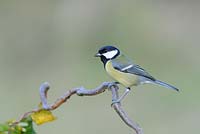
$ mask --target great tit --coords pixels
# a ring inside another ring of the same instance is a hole
[[[179,91],[179,89],[171,85],[156,79],[152,76],[146,71],[138,65],[134,63],[127,57],[123,54],[121,54],[120,50],[117,48],[113,46],[103,46],[105,47],[101,47],[95,57],[100,57],[100,58],[104,65],[104,67],[106,71],[116,82],[121,84],[126,87],[126,90],[122,96],[116,101],[112,103],[120,102],[126,95],[127,95],[130,90],[131,87],[133,86],[137,86],[143,84],[150,83],[160,85],[164,87],[178,91]]]

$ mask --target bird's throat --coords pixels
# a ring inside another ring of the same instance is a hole
[[[103,62],[104,66],[104,69],[106,64],[109,60],[107,59],[103,56],[100,57],[102,62]]]

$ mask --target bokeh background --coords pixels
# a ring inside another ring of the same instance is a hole
[[[199,123],[200,117],[200,106],[199,74],[200,62],[199,58],[200,42],[200,19],[199,15],[200,9],[200,2],[193,0],[176,0],[172,1],[166,0],[100,0],[59,0],[55,1],[45,0],[1,0],[0,3],[0,116],[0,122],[19,117],[21,114],[34,108],[39,104],[39,98],[38,89],[41,83],[47,81],[51,84],[51,89],[49,93],[49,101],[52,102],[66,91],[74,87],[83,86],[90,89],[95,87],[105,81],[112,81],[105,72],[101,62],[93,56],[101,45],[114,44],[118,47],[131,58],[151,73],[155,77],[172,84],[181,89],[180,93],[157,86],[153,85],[143,85],[138,87],[134,87],[131,92],[123,102],[124,107],[132,119],[139,123],[146,134],[177,134],[200,133]],[[132,130],[123,123],[118,116],[110,106],[111,102],[111,93],[107,91],[103,94],[92,97],[81,97],[73,96],[69,101],[53,112],[59,118],[54,122],[43,125],[35,128],[38,134],[72,133],[77,134],[94,134],[111,133],[120,134],[132,133]]]

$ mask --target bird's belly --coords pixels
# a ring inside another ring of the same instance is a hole
[[[112,63],[108,61],[109,63],[106,64],[105,68],[108,74],[112,77],[117,81],[126,87],[130,87],[134,85],[137,85],[138,83],[138,76],[133,74],[121,72],[117,70],[112,67]]]

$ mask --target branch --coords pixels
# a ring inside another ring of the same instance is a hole
[[[137,134],[143,134],[142,128],[135,122],[130,119],[127,114],[123,109],[121,106],[121,103],[114,103],[112,106],[114,109],[118,114],[123,121],[130,127],[135,130]],[[112,100],[115,101],[119,99],[118,90],[119,88],[116,86],[111,86],[110,89],[112,93]]]
[[[83,87],[76,88],[69,90],[62,96],[56,100],[53,104],[49,105],[47,103],[47,91],[48,91],[50,87],[48,83],[47,82],[43,83],[40,87],[40,96],[42,104],[44,109],[49,110],[53,110],[57,108],[69,99],[72,95],[77,94],[79,96],[91,96],[99,94],[103,92],[110,86],[114,84],[114,83],[109,82],[105,82],[103,83],[98,87],[94,89],[89,89],[91,90],[86,89]]]
[[[73,95],[75,94],[79,96],[90,96],[97,95],[104,92],[106,89],[110,89],[112,93],[112,101],[118,100],[119,96],[118,95],[118,91],[119,87],[115,84],[117,83],[109,82],[105,82],[103,83],[98,87],[94,89],[86,89],[83,87],[76,88],[69,90],[62,96],[57,99],[53,104],[49,105],[47,99],[47,94],[50,87],[49,83],[45,82],[40,87],[40,97],[43,109],[50,110],[50,111],[54,110],[60,106],[65,102]],[[142,130],[137,123],[136,123],[130,119],[126,113],[122,108],[120,103],[114,103],[112,106],[116,112],[117,112],[120,117],[125,123],[126,124],[133,129],[134,129],[137,134],[143,134]],[[32,113],[38,111],[42,110],[41,109],[37,109],[28,112],[22,115],[19,121],[26,117]]]

